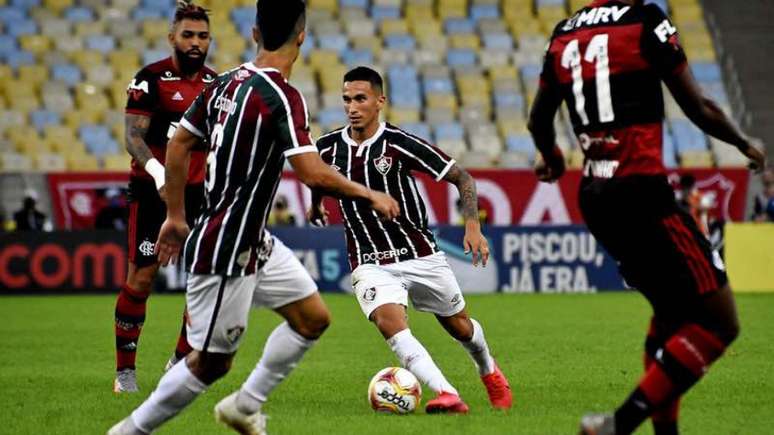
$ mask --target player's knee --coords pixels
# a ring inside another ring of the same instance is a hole
[[[474,333],[473,325],[468,316],[463,312],[457,315],[449,317],[438,317],[438,319],[450,335],[457,340],[466,342],[472,340]]]
[[[194,351],[187,357],[186,361],[191,372],[201,381],[209,385],[226,375],[231,369],[233,359],[231,355],[215,354],[204,354]]]
[[[155,273],[150,270],[145,269],[139,269],[127,278],[127,284],[133,289],[139,292],[149,293],[151,291],[155,277]]]
[[[300,325],[297,325],[296,332],[305,338],[312,340],[318,339],[325,331],[329,327],[331,320],[330,313],[326,310],[321,310],[311,315],[306,317]]]

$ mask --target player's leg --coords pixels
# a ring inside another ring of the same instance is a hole
[[[494,408],[507,409],[512,406],[512,394],[509,383],[491,355],[482,326],[476,320],[469,317],[467,312],[464,308],[457,313],[450,316],[435,316],[448,333],[459,342],[464,349],[468,352],[477,367],[479,375],[486,388],[490,402]]]
[[[146,303],[151,291],[158,269],[157,258],[152,251],[165,213],[165,208],[152,182],[144,182],[140,180],[132,180],[129,187],[130,193],[130,208],[128,226],[128,256],[129,260],[127,278],[118,295],[115,308],[115,324],[114,328],[116,348],[116,366],[117,372],[114,388],[114,392],[132,392],[137,391],[135,372],[136,351],[146,314]]]
[[[284,318],[285,322],[276,327],[268,337],[260,360],[239,391],[236,397],[236,406],[241,411],[250,414],[257,412],[267,400],[272,392],[292,371],[298,364],[305,354],[317,341],[330,324],[330,314],[327,307],[317,291],[316,284],[291,250],[279,240],[273,237],[273,247],[270,257],[259,273],[256,287],[253,297],[253,306],[264,306],[272,309]]]
[[[468,407],[460,398],[456,389],[449,383],[424,346],[413,336],[408,324],[406,310],[408,302],[408,292],[401,281],[385,266],[361,265],[353,271],[352,277],[355,293],[362,310],[368,319],[373,322],[397,357],[402,367],[410,371],[439,396],[428,404],[428,412],[467,412]]]
[[[676,330],[677,326],[668,321],[658,320],[655,315],[651,320],[645,342],[644,363],[645,373],[656,363],[656,359],[659,349],[663,348],[667,340]],[[680,399],[679,397],[659,408],[655,410],[651,415],[651,419],[655,435],[676,435],[679,433],[678,428],[678,419]]]
[[[130,416],[112,428],[109,434],[119,434],[150,433],[182,411],[213,383],[227,373],[247,325],[250,303],[255,280],[254,276],[229,278],[213,275],[196,275],[189,278],[187,296],[188,308],[191,324],[189,331],[189,341],[195,350],[189,354],[184,362],[175,365],[164,374],[155,390]]]
[[[175,350],[173,354],[169,359],[165,367],[165,371],[169,370],[173,366],[178,362],[184,359],[187,355],[193,351],[193,349],[188,342],[187,337],[187,309],[184,309],[184,314],[183,312],[180,332],[176,344]]]

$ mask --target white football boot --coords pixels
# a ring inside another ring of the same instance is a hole
[[[124,369],[117,372],[115,377],[113,389],[114,393],[133,393],[138,392],[138,388],[136,378],[136,371],[133,369]]]
[[[250,415],[243,413],[237,409],[236,402],[238,391],[221,400],[214,408],[216,420],[226,425],[242,435],[267,435],[266,428],[266,421],[267,417],[260,411]]]

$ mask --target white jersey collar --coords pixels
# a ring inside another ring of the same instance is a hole
[[[348,132],[352,125],[345,127],[342,131],[342,140],[349,145],[357,147],[359,146],[363,147],[371,145],[379,139],[384,132],[386,126],[386,122],[381,122],[375,134],[360,144],[357,144],[350,136]]]

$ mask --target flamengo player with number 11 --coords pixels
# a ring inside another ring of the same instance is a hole
[[[591,232],[617,261],[627,283],[641,292],[651,303],[654,313],[645,343],[645,374],[627,400],[612,414],[589,415],[581,422],[581,433],[589,435],[629,434],[650,416],[656,435],[677,435],[677,419],[680,397],[695,384],[738,334],[738,322],[734,302],[722,261],[689,215],[678,207],[661,159],[664,110],[661,82],[665,83],[689,119],[712,136],[736,146],[758,169],[766,165],[760,142],[745,135],[713,101],[703,96],[692,74],[678,39],[677,30],[659,7],[639,0],[618,1],[596,0],[556,26],[547,51],[539,89],[530,116],[530,131],[544,159],[535,169],[541,181],[556,181],[564,171],[564,158],[555,143],[554,118],[559,105],[565,100],[586,161],[579,195],[581,212]]]

